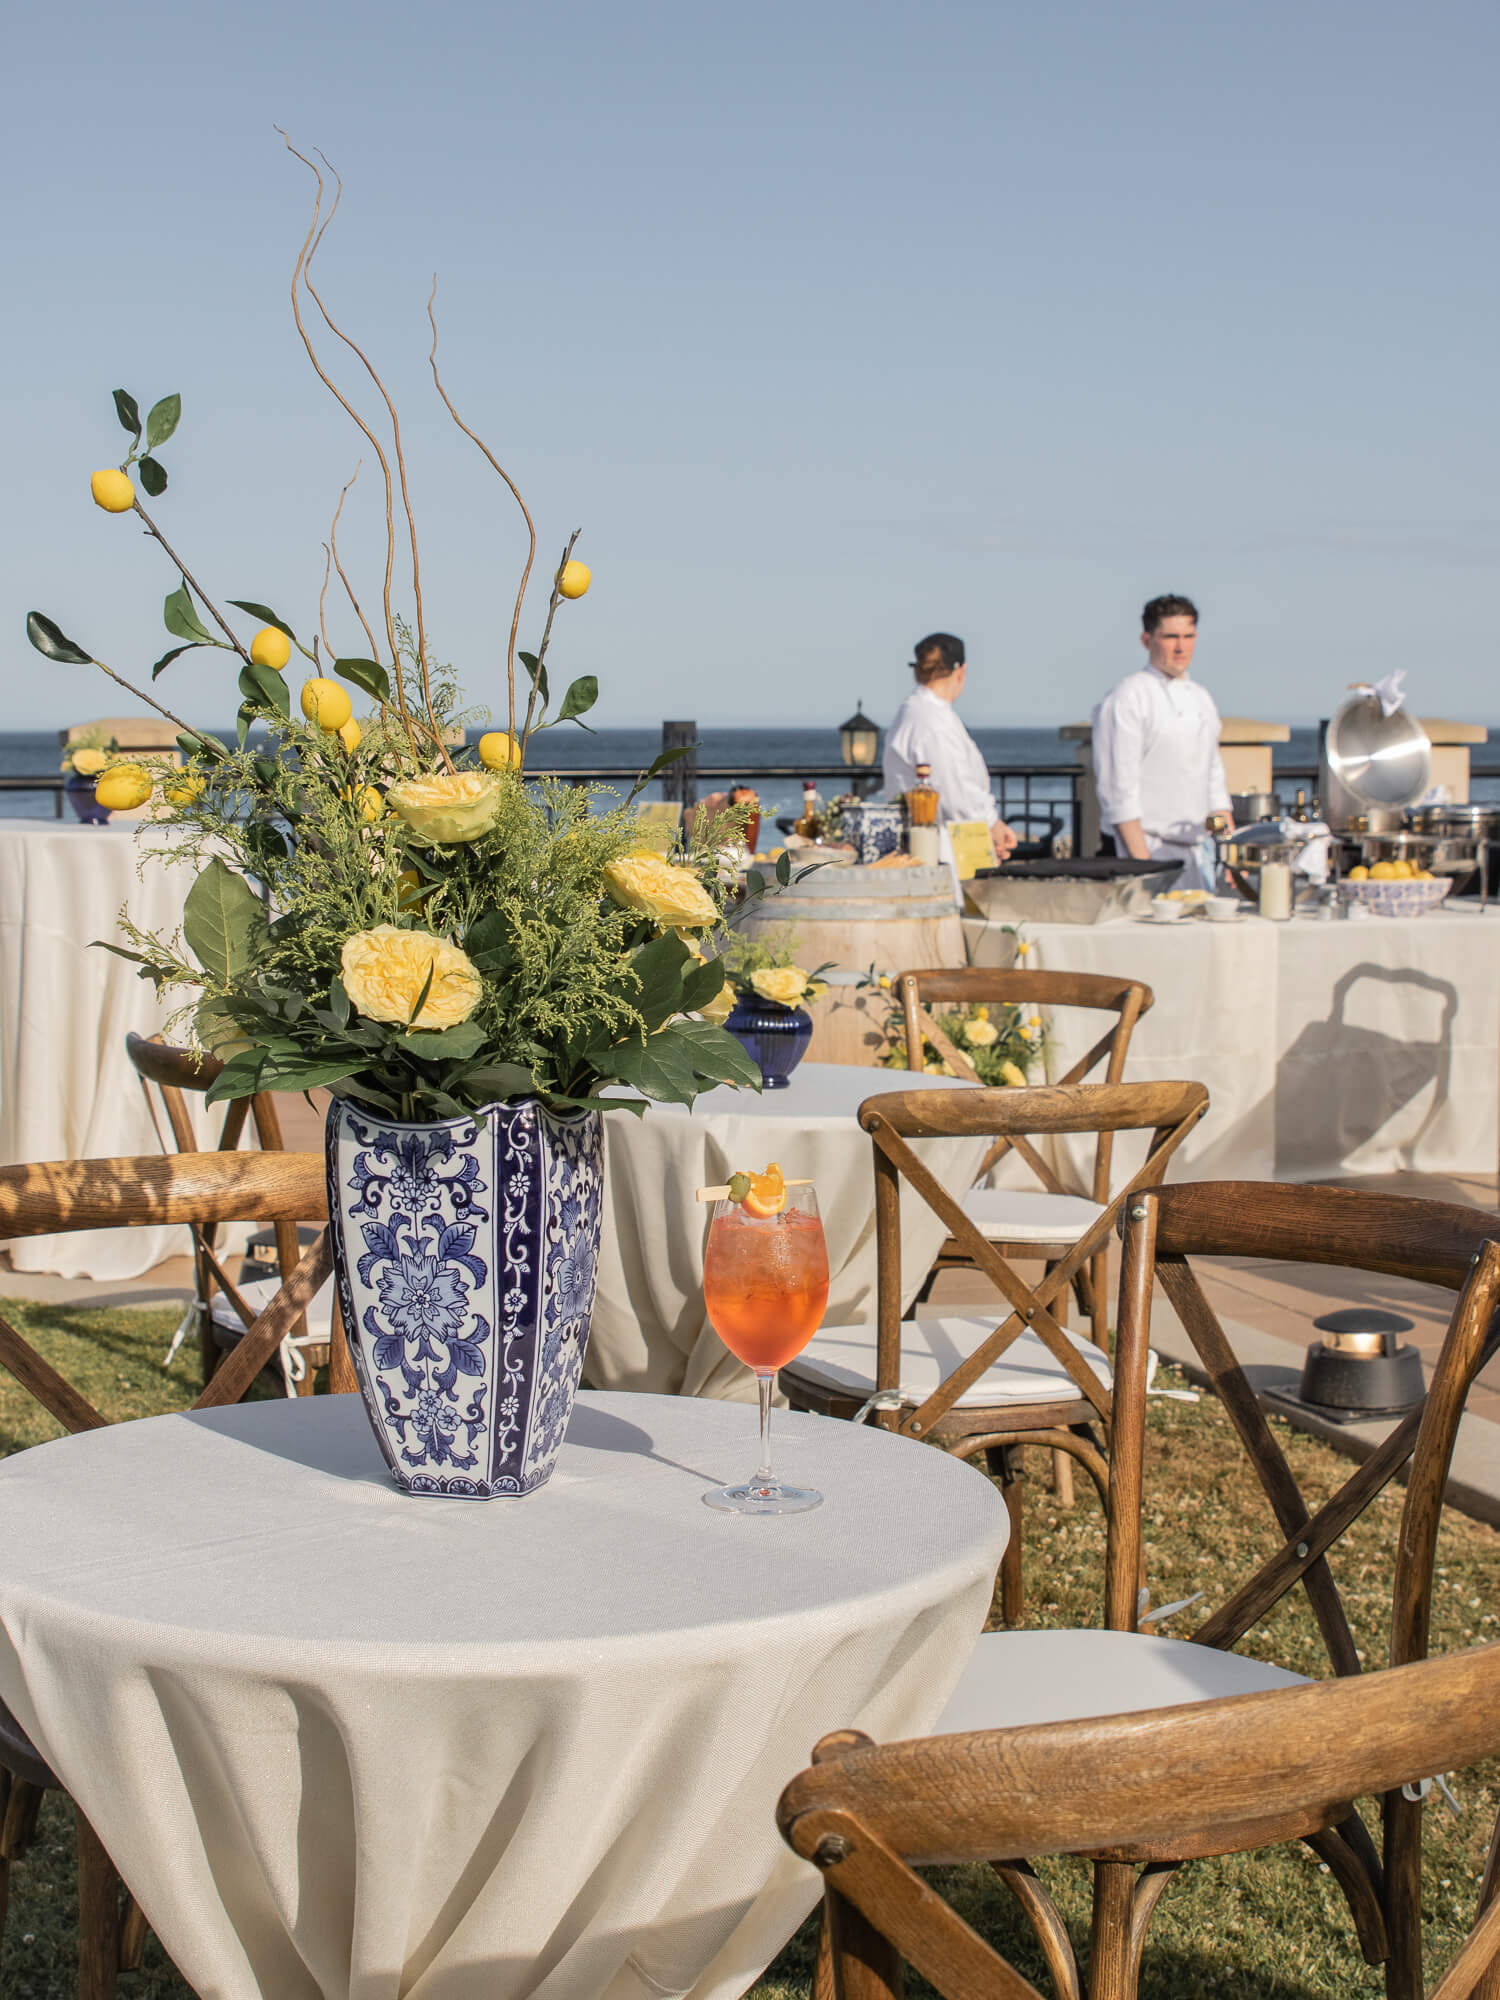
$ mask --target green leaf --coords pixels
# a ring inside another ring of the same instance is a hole
[[[712,1083],[722,1083],[758,1089],[762,1086],[759,1065],[751,1058],[737,1039],[723,1028],[706,1022],[685,1021],[676,1023],[652,1039],[658,1042],[667,1041],[689,1056],[696,1074]]]
[[[694,963],[691,952],[674,933],[668,932],[634,953],[629,964],[641,982],[641,990],[632,1003],[642,1016],[649,1034],[676,1013],[683,1010],[683,986],[684,968]]]
[[[682,979],[681,1012],[695,1012],[701,1010],[722,992],[727,976],[727,968],[721,959],[711,958],[685,972]]]
[[[547,673],[544,665],[537,655],[522,652],[517,655],[525,667],[531,680],[539,695],[542,711],[545,712],[550,699]]]
[[[194,649],[195,642],[189,642],[170,650],[154,663],[151,672],[153,682],[166,667],[187,651]]]
[[[589,675],[574,680],[567,689],[556,718],[557,722],[576,720],[594,706],[598,698],[598,681],[595,676]]]
[[[146,419],[145,436],[148,451],[154,451],[171,437],[179,423],[181,411],[181,396],[173,392],[152,407]]]
[[[64,635],[53,620],[34,610],[27,615],[27,635],[31,644],[48,658],[63,664],[94,664],[92,657]]]
[[[471,1069],[464,1074],[461,1084],[468,1094],[490,1101],[498,1101],[511,1097],[534,1094],[536,1090],[536,1080],[532,1071],[517,1064],[499,1063]]]
[[[155,458],[148,454],[141,457],[138,462],[138,469],[142,484],[149,497],[159,497],[167,488],[168,478],[165,470]]]
[[[226,1062],[224,1068],[206,1093],[206,1102],[211,1104],[254,1095],[259,1088],[262,1073],[269,1059],[268,1052],[260,1048],[254,1048],[237,1054]]]
[[[332,980],[329,991],[329,1006],[334,1019],[340,1028],[347,1027],[352,1015],[352,1006],[346,989],[340,977],[336,975]]]
[[[476,1022],[468,1021],[445,1030],[411,1030],[402,1039],[399,1045],[403,1050],[426,1060],[445,1060],[462,1061],[479,1052],[486,1040],[485,1032]]]
[[[384,666],[373,660],[354,657],[336,659],[333,663],[333,671],[375,699],[384,703],[391,700],[389,676]]]
[[[764,895],[766,890],[766,881],[764,875],[759,871],[752,868],[746,872],[746,888],[750,899],[758,899]]]
[[[269,625],[281,631],[293,644],[297,643],[296,636],[291,627],[267,606],[253,601],[243,600],[229,600],[231,605],[258,619],[262,625]]]
[[[124,429],[138,441],[141,433],[141,420],[135,399],[122,389],[116,389],[113,393],[114,403],[119,421]]]
[[[419,1018],[430,994],[436,971],[436,957],[430,961],[425,980],[408,1018],[408,1025],[416,1022]]]
[[[290,717],[290,694],[283,676],[270,667],[251,661],[242,665],[238,682],[240,691],[247,701],[271,708],[284,717]]]
[[[185,900],[183,931],[186,943],[202,967],[220,984],[227,984],[253,964],[267,938],[265,909],[248,882],[215,856],[199,873]]]
[[[173,636],[194,644],[215,643],[212,635],[202,623],[195,610],[187,586],[184,582],[164,600],[163,617],[166,628]]]
[[[144,966],[150,966],[152,961],[139,952],[102,940],[93,940],[89,948],[101,948],[124,960]]]
[[[777,859],[775,867],[776,878],[781,887],[786,887],[790,882],[792,865],[789,851],[784,849]]]
[[[227,747],[217,737],[205,732],[201,734],[182,732],[177,737],[177,747],[185,757],[191,758],[196,756],[205,758],[212,762],[221,761],[229,755]]]

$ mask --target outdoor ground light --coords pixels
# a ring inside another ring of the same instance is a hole
[[[1412,1330],[1414,1322],[1397,1314],[1369,1308],[1350,1308],[1328,1314],[1312,1322],[1324,1338],[1308,1347],[1296,1399],[1338,1421],[1402,1415],[1422,1401],[1425,1380],[1418,1348],[1399,1344],[1399,1335]]]

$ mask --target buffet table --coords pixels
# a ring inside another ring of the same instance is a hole
[[[1157,1003],[1135,1030],[1126,1079],[1193,1077],[1209,1087],[1211,1110],[1177,1157],[1177,1177],[1303,1180],[1403,1171],[1437,1174],[1494,1173],[1500,1129],[1500,910],[1465,901],[1419,917],[1328,921],[1305,915],[1274,924],[1250,914],[1218,926],[1198,916],[1167,925],[1126,919],[1091,925],[1027,924],[1017,934],[1029,948],[1019,962],[1028,968],[1128,975],[1152,987]],[[1071,1011],[1054,1016],[1047,1073],[1059,1077],[1097,1035],[1097,1017]],[[997,924],[968,918],[964,929],[971,964],[1014,963],[1017,935]],[[1135,1164],[1136,1147],[1116,1142],[1120,1168]],[[1076,1178],[1085,1155],[1063,1156]]]
[[[138,927],[170,934],[179,927],[193,870],[155,862],[138,875],[137,827],[0,820],[0,1166],[77,1158],[159,1153],[161,1147],[139,1082],[125,1052],[126,1032],[160,1033],[170,1012],[136,966],[94,945],[96,939],[119,941],[118,914],[126,906]],[[190,1247],[186,1229],[140,1228],[84,1232],[18,1241],[9,1248],[13,1269],[110,1280],[137,1276]],[[215,1121],[210,1113],[201,1127],[204,1136]],[[148,829],[159,845],[161,828]]]
[[[756,1420],[744,1407],[677,1398],[583,1395],[550,1485],[524,1502],[413,1499],[392,1487],[358,1396],[267,1402],[117,1425],[19,1452],[0,1467],[7,1536],[0,1572],[0,1693],[84,1810],[185,1980],[211,2000],[385,2000],[428,1994],[448,2000],[736,2000],[817,1901],[820,1879],[778,1839],[774,1803],[822,1734],[845,1725],[894,1739],[932,1728],[983,1626],[1007,1532],[1006,1508],[990,1481],[951,1457],[874,1428],[779,1416],[779,1457],[826,1495],[814,1512],[751,1522],[705,1508],[702,1493],[754,1464]]]

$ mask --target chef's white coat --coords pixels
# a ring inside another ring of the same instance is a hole
[[[946,828],[952,821],[981,821],[990,825],[1000,819],[985,759],[952,705],[924,686],[918,686],[904,701],[887,732],[883,761],[883,777],[886,794],[892,800],[908,792],[916,782],[917,763],[930,765],[930,780],[939,793],[940,851],[944,860],[951,860],[951,841]]]
[[[1184,861],[1179,885],[1212,887],[1211,849],[1203,824],[1211,813],[1231,810],[1219,745],[1220,717],[1209,691],[1186,675],[1175,678],[1150,665],[1122,678],[1092,712],[1093,756],[1102,827],[1113,834],[1122,823],[1139,820],[1151,856]]]

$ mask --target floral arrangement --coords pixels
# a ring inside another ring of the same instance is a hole
[[[994,1087],[1020,1087],[1030,1083],[1033,1073],[1044,1064],[1048,1038],[1040,1016],[1031,1009],[1015,1005],[991,1006],[975,1003],[931,1015],[933,1020],[949,1042],[969,1060],[983,1085]],[[894,1000],[884,1027],[885,1041],[877,1059],[881,1067],[903,1070],[909,1067],[904,1012]],[[936,1042],[923,1037],[923,1072],[938,1075],[956,1075],[953,1065]],[[890,976],[882,975],[874,982],[881,991],[891,991]]]
[[[719,957],[726,970],[726,986],[739,1001],[763,1000],[791,1008],[822,997],[829,988],[821,975],[832,968],[828,962],[808,973],[795,963],[797,927],[789,925],[751,935],[730,932],[720,947]]]
[[[59,665],[93,665],[177,725],[183,769],[117,764],[106,775],[129,805],[155,798],[170,855],[197,864],[180,934],[146,934],[121,917],[127,945],[109,944],[172,998],[193,1044],[225,1062],[210,1099],[321,1085],[390,1117],[433,1120],[524,1097],[561,1109],[656,1099],[683,1102],[716,1083],[758,1086],[759,1070],[719,1024],[727,965],[704,947],[733,892],[716,867],[724,816],[668,858],[642,841],[634,802],[676,751],[657,759],[625,804],[605,810],[589,790],[526,778],[527,752],[541,731],[582,720],[598,696],[593,676],[576,677],[554,704],[547,661],[558,615],[587,592],[591,578],[570,537],[556,566],[536,652],[516,649],[538,538],[519,488],[454,406],[438,372],[434,300],[428,300],[434,388],[455,424],[488,460],[521,511],[530,543],[503,650],[507,724],[465,747],[472,714],[429,643],[416,533],[398,415],[373,365],[334,319],[313,281],[313,263],[333,213],[322,173],[298,152],[318,181],[313,217],[291,279],[294,320],[314,369],[367,439],[383,473],[387,542],[379,609],[368,619],[336,543],[348,482],[333,513],[313,638],[261,601],[211,598],[142,505],[168,489],[161,453],[181,421],[180,397],[163,397],[142,421],[135,398],[116,390],[115,413],[132,442],[123,462],[93,475],[93,499],[109,514],[134,514],[176,573],[162,616],[172,644],[151,669],[151,681],[224,654],[236,671],[240,704],[233,744],[190,725],[35,612],[27,619],[31,644]],[[319,325],[360,363],[384,414],[369,422],[327,370],[312,332]],[[399,507],[411,620],[392,608]],[[312,667],[295,700],[285,674],[295,652]],[[345,600],[341,622],[328,612],[334,576]],[[362,635],[351,645],[331,636],[335,621]]]
[[[91,724],[80,728],[73,734],[64,750],[60,763],[60,770],[84,780],[96,779],[109,766],[118,747],[116,738],[104,724]]]

